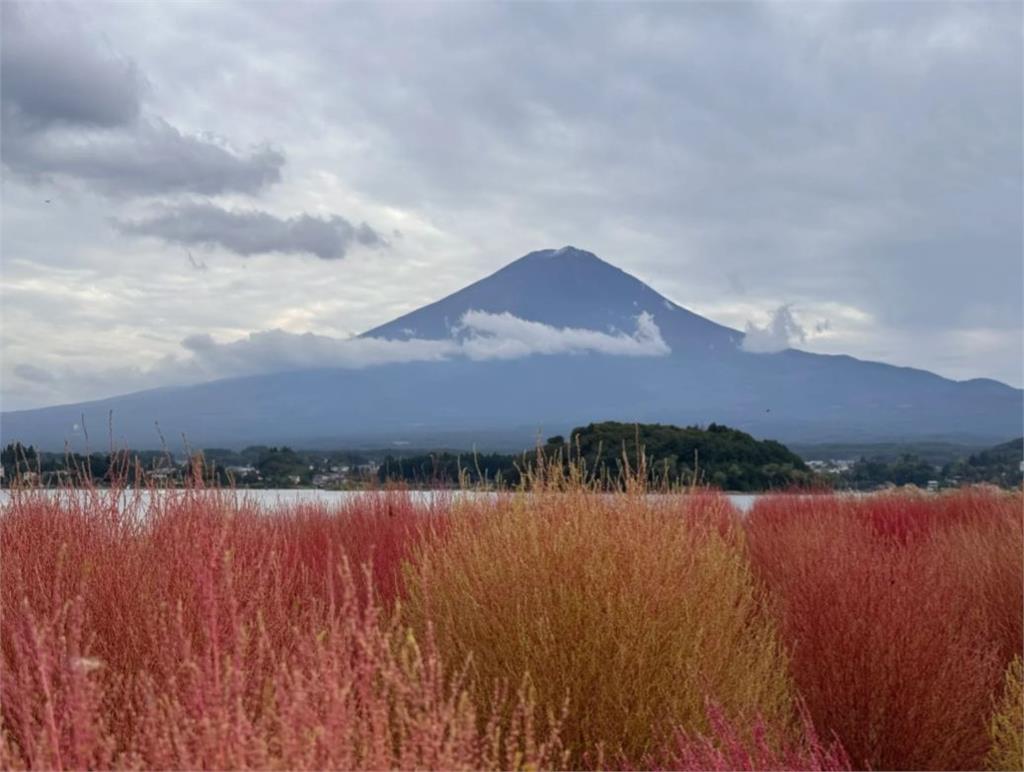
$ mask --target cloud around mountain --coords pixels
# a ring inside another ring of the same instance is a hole
[[[456,330],[469,333],[458,342],[458,353],[474,360],[511,359],[537,354],[559,354],[596,353],[619,356],[665,356],[671,352],[651,314],[642,311],[636,318],[636,331],[631,334],[620,332],[607,333],[595,330],[575,328],[559,328],[517,317],[508,312],[497,314],[472,309],[463,315]]]
[[[182,342],[191,355],[187,366],[215,377],[223,377],[312,368],[345,368],[358,369],[380,365],[465,358],[476,361],[515,359],[535,355],[569,355],[596,354],[638,357],[665,356],[671,352],[652,316],[644,312],[637,316],[635,332],[561,328],[520,318],[508,313],[497,314],[471,309],[462,316],[449,338],[434,339],[412,338],[399,340],[373,337],[343,339],[309,333],[295,334],[280,330],[257,332],[235,341],[220,343],[208,335],[191,336]]]
[[[513,360],[538,355],[602,355],[620,357],[661,357],[672,353],[652,316],[644,311],[636,317],[633,333],[554,326],[524,319],[509,313],[491,313],[473,309],[463,314],[448,337],[434,339],[413,337],[398,339],[365,336],[345,338],[309,333],[293,333],[280,329],[260,331],[223,343],[208,334],[190,335],[180,342],[185,353],[163,357],[152,366],[69,371],[58,368],[49,370],[33,365],[18,365],[13,375],[44,394],[69,377],[96,388],[115,382],[125,393],[162,386],[194,384],[212,380],[312,369],[363,369],[396,364],[460,360],[483,361]]]
[[[791,303],[779,307],[766,325],[760,326],[751,322],[747,322],[741,349],[749,353],[776,353],[806,341],[807,332],[794,316]],[[827,321],[818,324],[827,326]]]

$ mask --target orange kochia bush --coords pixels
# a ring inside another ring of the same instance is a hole
[[[442,537],[420,541],[407,581],[409,596],[403,612],[417,632],[433,631],[442,656],[452,664],[469,659],[477,707],[488,713],[494,685],[530,677],[542,721],[556,715],[574,767],[605,763],[642,765],[681,729],[690,732],[711,731],[704,703],[712,698],[726,717],[746,729],[759,717],[775,732],[788,733],[795,718],[793,694],[784,655],[745,556],[737,515],[725,497],[703,495],[651,499],[637,494],[612,496],[580,490],[466,504]]]

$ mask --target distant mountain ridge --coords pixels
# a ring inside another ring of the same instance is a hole
[[[789,349],[775,354],[752,354],[741,349],[743,334],[678,306],[641,281],[584,250],[568,247],[533,252],[459,291],[365,333],[363,337],[450,340],[467,311],[504,314],[558,328],[632,334],[642,313],[650,316],[670,352],[661,356],[616,356],[596,351],[550,354],[480,361],[467,357],[387,364],[361,369],[323,368],[226,379],[191,386],[162,388],[85,403],[0,414],[2,442],[18,440],[47,449],[61,449],[67,440],[82,446],[78,425],[83,415],[89,427],[105,427],[112,410],[116,442],[139,448],[158,447],[157,422],[166,437],[186,436],[193,445],[240,447],[246,445],[287,443],[301,447],[385,446],[391,443],[512,448],[595,421],[690,424],[724,423],[755,435],[790,442],[875,441],[935,438],[996,442],[1021,434],[1024,392],[988,378],[956,382],[923,370]]]

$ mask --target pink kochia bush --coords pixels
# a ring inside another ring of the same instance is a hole
[[[228,634],[228,618],[208,619],[200,613],[220,573],[228,572],[239,589],[235,602],[241,619],[259,617],[270,638],[290,632],[296,611],[341,595],[350,581],[335,570],[344,557],[354,569],[356,593],[363,600],[370,590],[387,607],[400,592],[400,567],[408,549],[441,508],[415,507],[405,496],[386,494],[359,497],[332,512],[312,505],[266,514],[250,500],[227,491],[195,490],[162,493],[149,497],[89,489],[52,499],[37,493],[19,495],[3,514],[0,598],[4,612],[17,608],[23,599],[40,619],[56,614],[67,602],[82,597],[84,627],[94,654],[119,673],[150,667],[162,646],[163,628],[154,626],[168,613],[180,610],[184,625],[195,637],[214,624],[219,635]],[[362,566],[369,565],[373,581],[363,581]],[[272,607],[264,592],[272,594]]]
[[[91,501],[52,503],[37,495],[14,501],[0,521],[3,553],[0,634],[3,667],[0,682],[0,766],[43,768],[309,768],[509,768],[525,765],[560,766],[556,726],[541,736],[534,731],[529,693],[513,683],[495,697],[504,721],[476,713],[467,698],[461,670],[444,671],[430,637],[417,641],[369,591],[374,576],[392,577],[392,567],[368,562],[365,573],[349,567],[344,538],[324,542],[310,520],[330,517],[326,512],[264,515],[226,495],[191,492],[165,495],[136,517],[122,515],[99,494]],[[386,506],[378,530],[393,542],[376,555],[401,555],[398,544],[416,529],[396,538]],[[369,508],[353,521],[357,529],[371,529],[375,510]],[[328,549],[337,559],[329,566],[320,551]],[[316,554],[312,570],[302,560]]]
[[[1022,513],[1020,496],[996,492],[966,491],[937,497],[882,495],[860,498],[827,496],[773,497],[757,501],[748,523],[748,545],[755,570],[774,595],[782,638],[790,651],[792,677],[818,731],[835,732],[856,766],[878,769],[980,769],[989,746],[988,722],[1008,659],[1021,648],[1019,620],[1024,612],[1022,577]]]
[[[720,707],[709,701],[707,711],[711,731],[709,735],[692,734],[682,730],[677,732],[674,743],[663,758],[651,758],[646,766],[655,769],[686,770],[723,772],[736,771],[751,772],[773,770],[848,770],[852,768],[848,757],[838,741],[826,742],[820,738],[806,712],[802,713],[799,729],[794,738],[781,743],[770,725],[760,718],[754,720],[748,730],[742,729],[728,719]]]

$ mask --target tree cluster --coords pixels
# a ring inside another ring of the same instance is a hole
[[[710,484],[726,490],[755,491],[813,485],[819,481],[800,458],[776,441],[758,440],[743,432],[716,423],[703,428],[694,426],[683,428],[669,425],[602,422],[574,429],[567,440],[562,436],[551,437],[540,449],[511,455],[497,454],[477,455],[446,452],[401,458],[387,457],[379,470],[380,481],[397,480],[434,487],[463,484],[492,484],[519,485],[523,471],[538,462],[538,452],[544,463],[580,464],[594,478],[613,488],[628,475],[644,474],[650,484],[671,486],[696,484]]]

